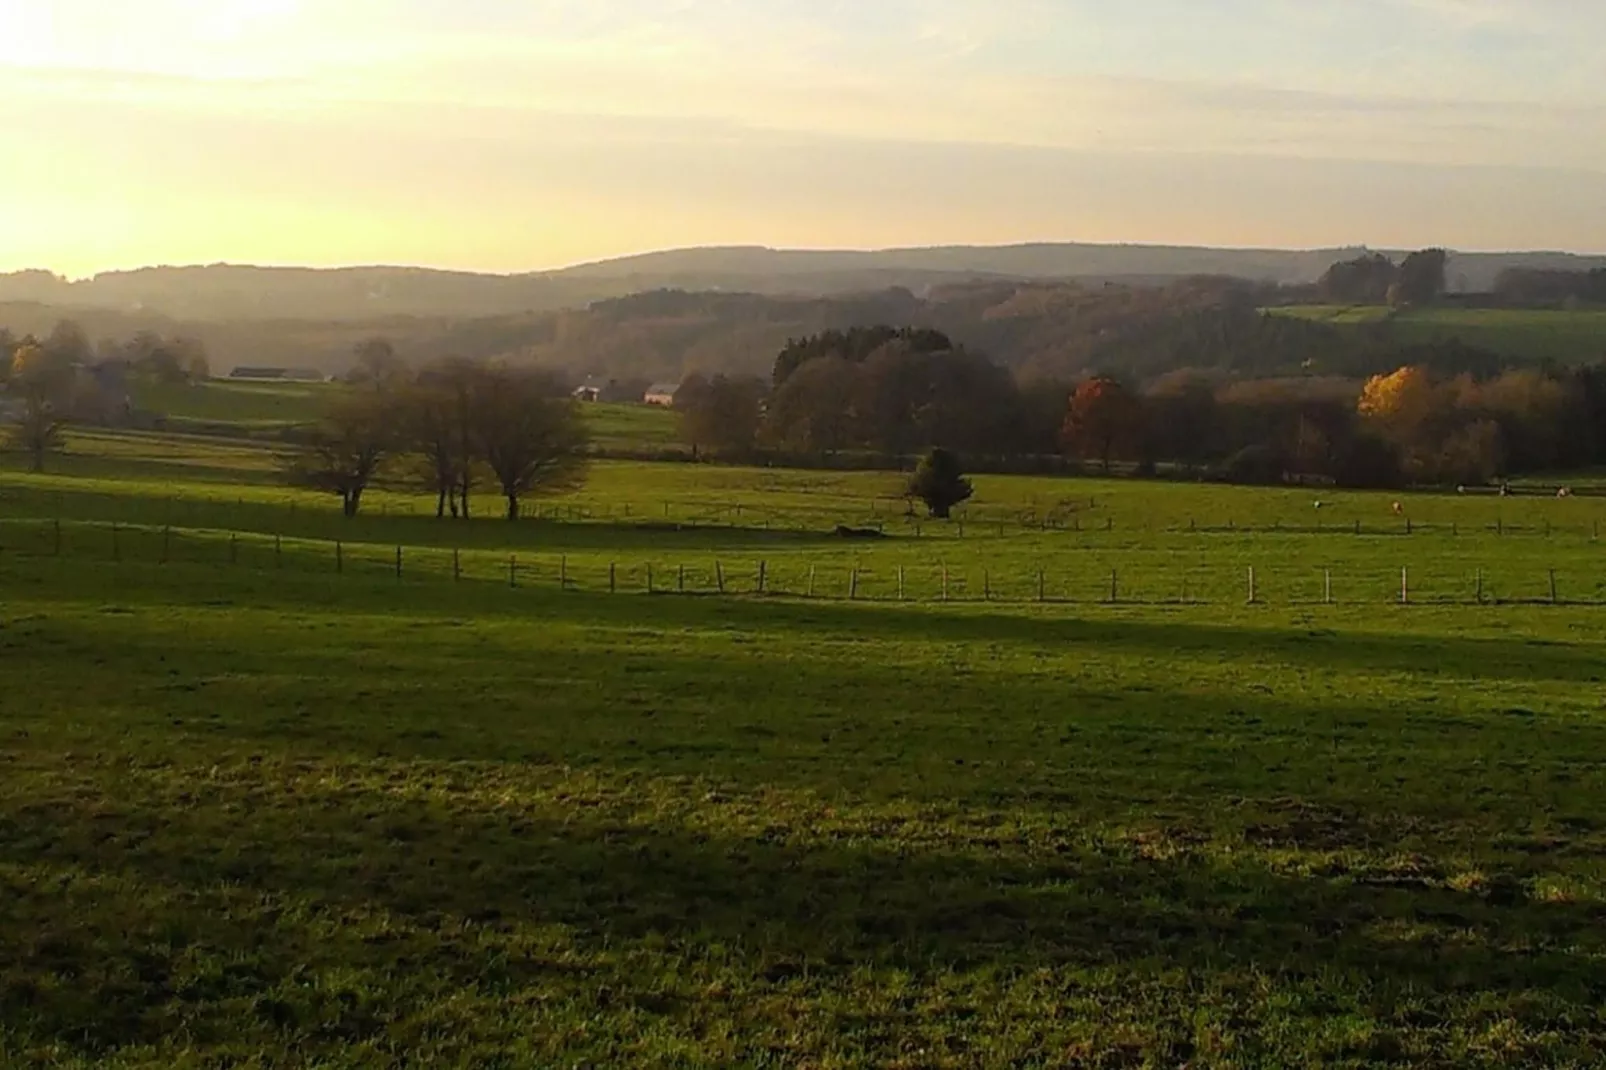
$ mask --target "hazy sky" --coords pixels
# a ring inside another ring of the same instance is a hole
[[[838,247],[1071,240],[1295,246],[1354,244],[1606,251],[1606,2],[1566,0],[0,0],[0,270],[39,265],[71,274],[156,262],[407,263],[514,271],[684,244]]]

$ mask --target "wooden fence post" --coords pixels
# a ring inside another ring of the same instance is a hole
[[[461,569],[460,548],[454,548],[453,553],[453,576],[454,582],[461,582]]]
[[[336,545],[336,556],[337,574],[343,574],[343,546],[341,542],[337,540]]]
[[[1044,570],[1038,570],[1038,602],[1042,603],[1046,601],[1046,580]]]
[[[1402,605],[1409,604],[1408,568],[1402,568],[1401,573],[1401,578],[1400,601]]]
[[[1476,570],[1475,585],[1476,602],[1480,605],[1484,604],[1485,599],[1484,592],[1484,587],[1483,570],[1480,568]]]
[[[1252,605],[1256,603],[1257,599],[1256,590],[1255,568],[1251,565],[1248,569],[1248,604]]]
[[[726,593],[725,579],[721,562],[716,559],[716,579],[718,591],[722,595]]]
[[[515,554],[510,554],[508,568],[509,587],[512,589],[517,589],[517,560]]]
[[[566,555],[560,555],[560,590],[567,591],[569,586],[567,572],[567,559]]]
[[[759,564],[758,574],[757,589],[759,595],[763,595],[766,593],[767,577],[767,561],[761,560]]]
[[[1333,601],[1332,590],[1332,575],[1330,569],[1324,569],[1324,604],[1331,605]]]
[[[398,580],[402,578],[403,574],[403,548],[397,545],[395,555],[395,575]]]
[[[858,579],[859,571],[857,566],[854,566],[850,574],[849,597],[850,601],[855,600],[857,595]]]
[[[652,563],[648,562],[646,566],[646,588],[649,595],[655,593],[654,588],[654,576]]]
[[[905,600],[905,572],[904,567],[900,565],[897,571],[898,599],[901,602]]]
[[[230,565],[236,564],[238,559],[238,537],[236,532],[230,532]]]
[[[1110,604],[1117,604],[1119,591],[1118,586],[1118,571],[1112,568],[1110,587]]]
[[[990,576],[990,571],[984,568],[984,601],[991,601]]]
[[[945,602],[949,601],[949,571],[945,564],[942,569],[941,582],[941,600]]]
[[[610,562],[609,573],[609,593],[614,595],[617,591],[617,564],[614,562]]]
[[[1556,575],[1556,570],[1550,569],[1549,574],[1550,600],[1553,605],[1558,603],[1558,591]]]

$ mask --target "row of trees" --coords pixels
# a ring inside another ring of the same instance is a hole
[[[1509,269],[1501,274],[1495,283],[1494,296],[1503,303],[1521,305],[1546,306],[1564,306],[1580,304],[1606,304],[1606,267],[1589,271],[1530,269]]]
[[[364,493],[378,482],[392,482],[436,495],[438,517],[470,518],[475,487],[489,482],[504,500],[507,519],[517,520],[527,497],[572,489],[584,481],[588,442],[580,411],[561,380],[543,371],[459,360],[443,360],[411,373],[403,364],[384,362],[382,373],[365,377],[361,385],[338,397],[322,420],[284,461],[291,483],[341,497],[344,515],[357,516]]]
[[[1392,307],[1431,304],[1443,295],[1447,287],[1446,276],[1448,257],[1446,249],[1434,248],[1410,253],[1399,265],[1383,253],[1372,253],[1334,264],[1318,281],[1317,290],[1325,300],[1345,304],[1388,304]]]
[[[153,332],[140,332],[126,340],[107,339],[93,346],[84,331],[73,321],[61,321],[46,337],[18,336],[0,328],[0,407],[8,418],[7,438],[12,446],[27,453],[32,470],[42,472],[48,453],[57,447],[68,422],[111,424],[132,414],[131,389],[137,382],[180,382],[208,376],[209,368],[204,347],[189,338],[167,338]]]
[[[1402,483],[1484,484],[1509,474],[1562,471],[1606,463],[1606,364],[1567,371],[1514,370],[1487,377],[1439,375],[1413,364],[1358,384],[1347,380],[1297,379],[1218,383],[1188,372],[1168,376],[1135,393],[1109,376],[1087,381],[1073,393],[1064,429],[1064,445],[1073,455],[1107,464],[1118,458],[1146,466],[1167,460],[1243,482],[1274,482],[1293,477],[1325,477],[1349,486],[1390,486]]]
[[[1328,478],[1353,486],[1388,486],[1403,482],[1484,482],[1510,473],[1545,471],[1606,463],[1606,364],[1573,371],[1522,370],[1448,376],[1416,363],[1368,381],[1313,376],[1244,380],[1195,371],[1173,372],[1139,387],[1105,374],[1077,383],[1018,384],[1007,371],[934,335],[881,328],[794,341],[782,354],[772,380],[689,377],[677,397],[684,437],[701,453],[741,458],[767,451],[812,457],[854,450],[902,458],[937,446],[994,457],[1061,453],[1109,469],[1119,463],[1151,471],[1162,463],[1238,481],[1264,482],[1296,477]]]

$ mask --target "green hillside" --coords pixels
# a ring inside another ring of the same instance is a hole
[[[1384,306],[1304,305],[1273,309],[1272,313],[1345,328],[1372,328],[1405,345],[1454,339],[1522,361],[1554,361],[1572,363],[1606,358],[1606,309],[1554,310],[1439,307],[1396,311]]]
[[[135,407],[164,416],[170,428],[179,431],[203,430],[213,434],[249,436],[253,433],[314,422],[322,410],[344,387],[338,384],[212,380],[197,384],[142,384],[134,390]],[[588,404],[583,409],[597,447],[609,451],[662,449],[678,444],[678,424],[673,412],[647,405]]]

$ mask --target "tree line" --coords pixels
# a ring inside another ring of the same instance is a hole
[[[1440,247],[1411,252],[1399,265],[1383,253],[1371,253],[1332,265],[1317,283],[1316,290],[1325,301],[1346,304],[1387,304],[1393,308],[1431,304],[1443,296],[1447,288],[1448,252]]]
[[[832,332],[793,341],[777,356],[771,379],[689,376],[675,398],[683,437],[698,456],[800,461],[854,453],[877,455],[892,464],[938,447],[989,460],[1057,455],[1100,470],[1154,474],[1162,468],[1199,477],[1252,483],[1313,479],[1360,487],[1386,487],[1406,483],[1484,483],[1511,474],[1573,469],[1606,463],[1606,363],[1575,369],[1519,369],[1447,374],[1434,370],[1441,346],[1422,347],[1423,359],[1368,379],[1314,376],[1239,379],[1208,371],[1184,370],[1139,382],[1104,373],[1075,382],[1019,382],[1008,370],[954,344],[939,332],[879,327]]]
[[[291,484],[339,496],[346,517],[358,516],[365,492],[376,484],[396,485],[435,496],[437,517],[470,519],[475,489],[489,485],[505,501],[504,516],[516,522],[528,497],[573,489],[583,483],[589,442],[579,409],[561,378],[542,370],[448,358],[412,371],[382,345],[372,342],[360,346],[358,385],[336,396],[321,420],[282,461]]]
[[[7,443],[27,454],[32,471],[43,471],[47,455],[59,446],[63,431],[69,423],[114,424],[133,415],[132,389],[142,383],[192,382],[208,378],[210,369],[205,347],[195,339],[143,330],[126,339],[105,339],[94,346],[78,323],[64,319],[42,338],[30,334],[19,337],[0,327],[0,406],[8,417]]]

